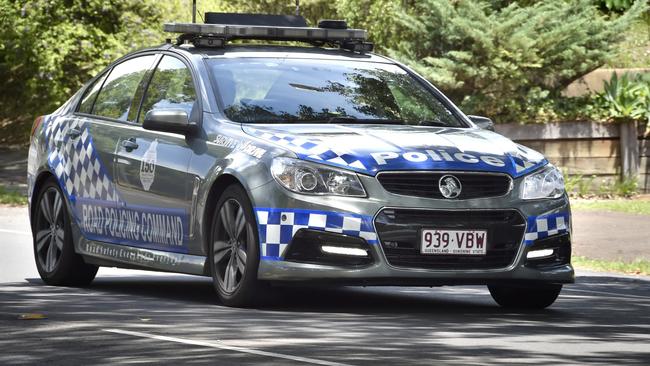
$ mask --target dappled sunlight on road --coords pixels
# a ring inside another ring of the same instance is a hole
[[[264,305],[254,309],[237,309],[221,306],[213,292],[210,279],[182,276],[99,277],[92,286],[82,289],[47,287],[37,280],[0,287],[0,323],[5,332],[0,338],[0,348],[15,351],[0,357],[0,363],[18,361],[10,356],[21,349],[32,361],[47,362],[55,353],[59,357],[71,356],[88,363],[145,360],[152,362],[205,362],[217,356],[228,364],[243,360],[240,352],[188,345],[106,332],[107,328],[193,340],[216,342],[225,345],[353,364],[430,364],[434,360],[450,364],[463,364],[485,360],[534,364],[563,363],[588,363],[599,364],[628,363],[645,364],[650,355],[647,345],[650,341],[650,282],[624,278],[580,277],[578,284],[567,287],[556,304],[545,311],[514,311],[500,308],[493,303],[486,289],[479,287],[439,288],[330,288],[324,289],[274,288],[274,294]],[[44,313],[48,319],[28,322],[16,320],[17,313]],[[286,360],[249,354],[245,359],[249,363],[260,357],[268,364],[286,364]],[[35,339],[48,339],[36,348],[26,346]],[[92,352],[99,346],[103,351]]]

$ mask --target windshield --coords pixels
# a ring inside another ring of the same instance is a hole
[[[404,70],[396,65],[354,61],[312,60],[273,58],[242,58],[238,59],[210,59],[208,64],[213,74],[226,116],[233,121],[245,123],[377,123],[456,127],[466,127],[438,98]]]

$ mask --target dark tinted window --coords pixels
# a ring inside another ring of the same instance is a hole
[[[174,57],[168,56],[164,56],[154,72],[146,92],[145,99],[142,106],[139,120],[142,121],[148,111],[160,109],[184,109],[190,117],[196,101],[196,94],[190,70],[183,62]]]
[[[79,107],[79,112],[86,113],[90,114],[92,111],[93,105],[101,87],[103,82],[106,77],[106,73],[100,77],[91,85],[86,90]]]
[[[139,85],[147,71],[151,66],[155,58],[154,54],[130,59],[119,64],[113,68],[105,82],[98,96],[93,109],[93,114],[97,115],[126,121],[129,116],[135,117],[135,113],[129,113],[133,108],[137,109],[140,101],[134,100],[134,96]]]
[[[213,59],[209,61],[223,105],[225,114],[233,121],[252,123],[328,122],[333,123],[389,123],[459,127],[466,127],[437,97],[403,69],[395,65],[369,62],[348,61],[249,58],[245,59]]]

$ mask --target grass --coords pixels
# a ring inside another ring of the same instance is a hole
[[[615,199],[611,200],[572,200],[571,205],[572,209],[579,211],[610,211],[646,215],[650,215],[650,200],[630,199]]]
[[[23,195],[18,192],[4,188],[4,187],[0,186],[0,204],[15,205],[26,205],[28,202],[27,197]]]
[[[638,259],[632,262],[615,261],[611,261],[592,259],[580,256],[572,256],[572,264],[578,268],[594,270],[598,271],[615,272],[640,275],[650,275],[650,260]]]

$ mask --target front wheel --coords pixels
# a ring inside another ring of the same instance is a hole
[[[561,291],[562,285],[535,286],[527,287],[501,286],[497,285],[490,285],[488,288],[493,299],[501,306],[507,308],[517,308],[540,309],[546,308],[555,302]]]
[[[213,283],[221,301],[224,305],[237,307],[254,305],[259,300],[263,285],[257,278],[257,271],[259,263],[259,243],[252,206],[244,189],[237,185],[228,186],[218,201],[213,215],[210,242],[210,261]]]

